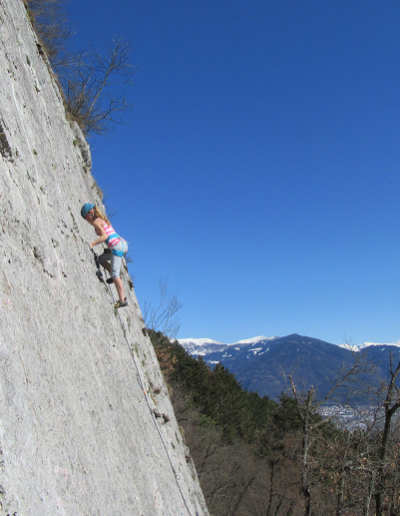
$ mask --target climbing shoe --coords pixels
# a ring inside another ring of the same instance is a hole
[[[121,307],[125,307],[129,305],[128,304],[126,297],[124,301],[118,300],[116,304],[115,303],[115,308],[117,309]]]
[[[114,283],[114,279],[110,277],[111,278],[109,278],[105,281],[109,284],[110,284]]]

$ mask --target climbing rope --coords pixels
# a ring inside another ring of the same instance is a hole
[[[125,339],[134,363],[137,375],[137,380],[142,391],[151,415],[152,420],[155,426],[167,456],[167,458],[175,478],[176,483],[185,507],[189,515],[192,516],[180,484],[179,479],[174,467],[165,441],[163,437],[150,404],[148,397],[136,358],[129,343],[123,324],[119,310],[115,309],[117,313]],[[98,258],[98,256],[93,249],[91,249],[94,255],[95,263],[98,270],[96,274],[100,281],[104,283],[107,287],[115,304],[115,300],[113,292],[109,284],[105,282],[103,276]],[[196,516],[198,516],[198,514],[196,510]]]

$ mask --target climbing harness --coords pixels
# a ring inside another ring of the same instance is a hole
[[[107,245],[108,247],[109,242],[114,239],[118,239],[123,245],[124,249],[125,247],[125,252],[124,251],[120,251],[112,248],[110,249],[111,253],[119,257],[123,257],[125,253],[126,252],[126,248],[125,245],[126,241],[116,233],[115,232],[111,234],[110,234],[105,242]]]
[[[108,245],[108,241],[113,238],[118,238],[122,244],[125,251],[124,250],[120,251],[115,249],[109,249],[112,254],[122,258],[125,254],[127,252],[126,241],[118,235],[115,233],[111,235],[110,236],[106,241],[107,246]]]
[[[172,462],[167,446],[159,428],[154,411],[151,407],[141,374],[134,354],[130,344],[129,343],[126,332],[124,329],[122,320],[119,311],[115,310],[118,316],[125,339],[127,345],[133,360],[135,366],[138,383],[144,395],[145,400],[149,409],[152,419],[165,451],[169,463],[175,478],[176,483],[183,502],[189,516],[192,516],[180,484],[179,479]],[[108,281],[104,281],[102,273],[100,269],[100,265],[97,254],[91,249],[94,254],[95,262],[98,269],[96,273],[99,279],[107,286],[115,305],[115,299],[112,290]],[[195,515],[198,516],[197,510]],[[99,275],[100,273],[101,279],[100,279]]]

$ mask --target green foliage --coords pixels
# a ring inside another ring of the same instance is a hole
[[[302,428],[302,421],[299,414],[297,407],[297,403],[295,399],[282,392],[279,398],[279,402],[278,409],[275,413],[273,419],[276,426],[283,434],[289,431],[296,430]]]
[[[183,347],[176,341],[172,343],[159,332],[149,332],[159,358],[164,375],[173,388],[178,387],[184,394],[189,403],[193,405],[202,416],[201,423],[208,425],[212,423],[219,428],[222,435],[227,442],[231,442],[239,437],[249,443],[254,441],[257,433],[266,427],[268,422],[272,420],[277,428],[283,432],[289,429],[301,428],[301,423],[294,400],[286,396],[282,398],[280,405],[266,397],[260,397],[258,393],[246,391],[227,368],[218,363],[212,371],[201,357],[195,358],[185,351]]]

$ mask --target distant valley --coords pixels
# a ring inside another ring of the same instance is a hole
[[[367,363],[376,365],[374,373],[359,375],[359,381],[377,387],[380,378],[387,378],[391,355],[396,366],[400,359],[400,346],[393,344],[366,344],[352,348],[340,346],[310,337],[293,334],[284,337],[268,337],[262,336],[227,344],[209,339],[179,339],[178,341],[192,356],[201,356],[208,365],[213,366],[219,362],[229,369],[247,390],[257,392],[261,395],[266,395],[273,399],[278,399],[282,392],[288,392],[288,375],[293,373],[293,379],[300,389],[308,389],[312,384],[321,398],[329,391],[342,368],[350,368],[354,360],[354,352]],[[357,395],[353,402],[367,403],[367,400]]]

